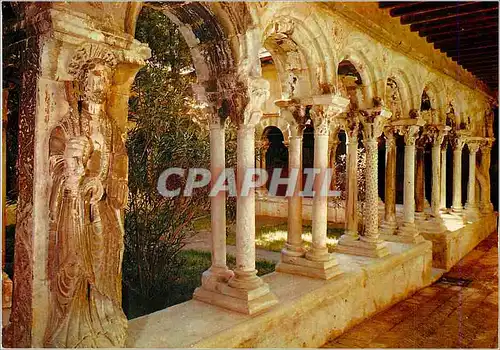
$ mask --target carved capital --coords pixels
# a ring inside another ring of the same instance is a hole
[[[405,145],[408,146],[414,146],[418,137],[418,135],[420,130],[420,126],[416,125],[410,125],[408,126],[401,126],[397,128],[398,133],[404,137]]]
[[[392,149],[394,149],[396,146],[396,140],[395,135],[396,131],[394,127],[385,127],[384,131],[383,131],[386,141],[386,147]]]
[[[363,136],[365,139],[369,139],[373,140],[377,138],[381,135],[384,130],[386,124],[392,113],[387,109],[382,107],[375,110],[368,110],[360,111],[360,120],[363,126]]]
[[[461,137],[459,135],[455,134],[453,138],[450,139],[450,143],[454,151],[462,151],[463,148],[465,144],[465,140]]]
[[[472,141],[467,141],[467,145],[470,153],[475,153],[479,150],[480,146],[480,142],[479,142],[475,140],[470,140]]]
[[[262,107],[270,95],[270,85],[268,81],[262,78],[258,77],[249,79],[248,94],[248,102],[244,110],[243,120],[243,124],[247,125],[251,125],[255,126],[259,122],[262,115]]]

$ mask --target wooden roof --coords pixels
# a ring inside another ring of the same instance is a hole
[[[379,2],[379,7],[388,10],[392,17],[399,17],[402,25],[410,25],[411,31],[417,32],[421,37],[425,37],[428,42],[487,84],[494,91],[498,91],[498,1],[457,2],[441,2],[421,1],[419,2]]]

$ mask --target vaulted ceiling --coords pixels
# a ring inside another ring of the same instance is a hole
[[[392,17],[399,17],[401,24],[410,26],[411,31],[416,32],[434,46],[484,82],[494,91],[498,91],[498,1],[454,2],[441,2],[421,1],[419,2],[379,2],[379,7],[388,11]]]

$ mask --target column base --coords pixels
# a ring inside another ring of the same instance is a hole
[[[336,252],[340,253],[378,258],[384,257],[390,254],[386,243],[381,240],[376,242],[367,242],[360,239],[356,241],[344,241],[341,245],[339,241],[339,243],[335,249]]]
[[[291,245],[287,243],[285,244],[285,248],[282,249],[281,254],[290,257],[303,257],[305,254],[305,249],[303,248],[304,247]]]
[[[293,257],[282,254],[280,262],[276,265],[275,271],[283,273],[298,275],[320,279],[328,280],[342,273],[334,257],[329,253],[329,260],[325,261],[313,261],[303,257]]]
[[[421,225],[422,229],[421,231],[432,233],[442,233],[448,230],[444,223],[443,219],[439,216],[435,217],[432,217],[424,223]]]
[[[395,232],[397,228],[397,224],[395,220],[393,221],[391,221],[383,220],[380,226],[379,230],[380,234],[391,235],[395,234]]]
[[[406,243],[414,243],[414,244],[423,242],[424,238],[420,235],[415,225],[415,223],[403,222],[401,226],[398,227],[396,234],[388,237],[385,235],[380,237],[380,238],[388,241]]]
[[[252,289],[236,288],[229,285],[225,277],[218,275],[207,270],[202,274],[202,286],[197,288],[194,292],[193,299],[234,311],[251,315],[264,311],[278,302],[278,300],[270,290],[268,285],[264,283],[259,277],[251,278],[250,283],[255,285],[257,281],[257,287]],[[228,281],[234,281],[235,277],[231,277]]]
[[[459,214],[463,212],[463,208],[462,206],[456,207],[457,206],[452,206],[451,210],[453,213],[457,213]]]
[[[488,215],[494,212],[494,208],[492,203],[491,202],[486,204],[481,204],[480,207],[480,211],[483,216]]]
[[[427,220],[427,214],[424,212],[415,212],[414,218],[416,222],[423,222]]]

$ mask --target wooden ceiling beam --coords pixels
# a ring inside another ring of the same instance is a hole
[[[436,45],[441,45],[449,43],[461,43],[467,40],[474,39],[474,40],[487,38],[491,38],[491,34],[493,30],[489,31],[477,30],[479,31],[474,31],[470,30],[472,31],[462,32],[459,31],[454,34],[453,33],[448,35],[444,38],[440,39],[429,40],[429,37],[426,38],[429,43],[433,43]]]
[[[494,43],[496,44],[490,44],[476,47],[466,48],[462,48],[454,50],[450,50],[446,52],[449,55],[456,55],[460,56],[463,53],[467,54],[473,52],[478,54],[483,54],[485,53],[481,50],[488,49],[494,49],[498,50],[498,43]]]
[[[391,16],[403,16],[410,15],[423,14],[442,10],[455,8],[459,6],[463,6],[471,4],[475,2],[418,2],[404,7],[392,8],[390,11]]]
[[[495,14],[498,21],[498,7],[494,8],[490,8],[482,9],[468,13],[464,14],[456,15],[451,15],[443,17],[437,18],[433,20],[417,23],[410,24],[410,29],[413,31],[425,31],[430,29],[434,29],[446,26],[454,25],[458,28],[461,22],[467,23],[471,23],[472,21],[481,22],[482,20],[480,14],[491,16]],[[425,34],[420,36],[425,36]]]
[[[418,24],[439,21],[452,18],[471,14],[494,8],[497,3],[481,2],[473,2],[471,3],[462,3],[462,5],[457,5],[457,3],[450,3],[454,5],[435,9],[431,11],[425,11],[421,13],[417,12],[414,14],[410,14],[401,16],[401,24]]]
[[[440,31],[435,34],[431,34],[426,36],[426,40],[430,43],[434,42],[447,41],[453,40],[458,34],[461,38],[470,37],[487,34],[488,32],[484,33],[480,32],[486,29],[490,29],[489,33],[490,32],[498,32],[498,23],[491,23],[487,22],[482,25],[478,24],[478,25],[474,27],[470,27],[462,29],[456,28],[451,28],[444,31]]]
[[[444,52],[450,50],[461,50],[474,48],[480,46],[488,45],[493,44],[498,44],[498,39],[499,38],[495,37],[488,36],[484,38],[475,38],[475,40],[468,39],[461,40],[457,42],[443,43],[439,44],[438,42],[433,44],[435,48],[440,50]]]

